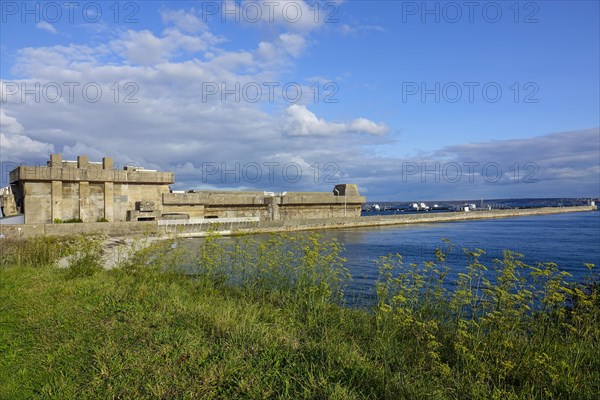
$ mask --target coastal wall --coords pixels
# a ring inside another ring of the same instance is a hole
[[[129,222],[81,223],[43,224],[0,225],[0,233],[9,239],[29,239],[44,236],[51,236],[58,237],[63,236],[86,235],[100,235],[120,237],[158,235],[159,231],[156,222],[149,221],[147,222],[137,222],[133,223]]]
[[[335,218],[352,216],[359,217],[361,212],[361,204],[367,200],[364,196],[360,196],[356,185],[346,184],[337,185],[333,192],[287,192],[278,194],[261,192],[203,191],[197,191],[186,193],[167,193],[162,195],[163,210],[164,214],[184,214],[192,218],[217,218],[258,217],[261,221],[298,220],[316,218]],[[340,194],[334,193],[337,189],[340,193],[343,189],[349,192]]]
[[[186,237],[202,236],[212,230],[224,235],[230,235],[252,233],[287,232],[293,231],[368,227],[425,223],[433,223],[514,217],[574,212],[597,211],[597,206],[575,206],[573,207],[549,207],[533,209],[517,209],[463,212],[426,213],[395,215],[360,217],[314,218],[291,220],[287,219],[264,221],[257,218],[230,218],[183,221],[116,222],[96,223],[0,225],[0,233],[9,239],[24,239],[42,236],[64,236],[90,234],[123,237],[144,235],[149,236],[179,235]]]
[[[517,209],[464,212],[419,213],[415,214],[389,215],[359,217],[311,219],[295,221],[262,221],[256,229],[241,229],[237,232],[231,233],[262,233],[288,231],[352,228],[430,223],[434,223],[503,218],[575,212],[597,211],[597,206],[575,206],[571,207],[548,207],[533,209]]]

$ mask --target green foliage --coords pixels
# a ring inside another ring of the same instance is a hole
[[[339,255],[344,248],[335,240],[325,241],[319,234],[303,235],[272,234],[267,238],[260,238],[245,236],[225,240],[213,232],[209,232],[198,248],[187,247],[185,242],[175,239],[146,250],[138,255],[143,259],[148,267],[165,272],[190,274],[208,286],[222,286],[227,285],[242,288],[245,294],[255,299],[270,299],[285,303],[299,312],[310,327],[315,315],[332,304],[342,304],[344,300],[343,290],[351,277],[344,265],[345,260]],[[139,259],[133,264],[140,265]]]
[[[65,220],[63,220],[59,218],[55,218],[52,222],[57,224],[64,223],[83,223],[83,220],[80,218],[73,218]],[[102,221],[98,220],[97,222],[104,222],[106,221]]]
[[[377,326],[382,335],[394,337],[401,346],[401,356],[391,351],[386,362],[408,363],[417,371],[432,378],[440,386],[469,398],[490,395],[494,398],[593,398],[598,389],[599,369],[600,309],[598,302],[597,279],[593,272],[594,266],[589,263],[590,277],[586,286],[568,284],[565,280],[569,273],[560,271],[555,263],[545,263],[534,266],[523,263],[521,254],[505,251],[503,260],[495,260],[490,272],[479,260],[484,250],[464,251],[468,262],[465,273],[460,273],[449,289],[443,283],[446,276],[445,253],[440,251],[435,262],[405,266],[400,256],[382,257],[379,262],[380,278],[377,284],[378,303],[376,309]]]
[[[38,238],[25,240],[9,240],[5,239],[0,242],[1,255],[0,260],[0,267],[4,268],[9,267],[20,267],[24,266],[35,267],[41,267],[50,265],[54,263],[60,258],[70,254],[74,251],[74,239],[70,238],[63,238],[42,237]]]
[[[101,258],[102,251],[101,246],[101,238],[97,237],[89,237],[84,236],[80,237],[76,237],[74,245],[76,250],[68,259],[68,266],[66,269],[66,275],[67,279],[71,279],[90,276],[102,271]]]
[[[96,222],[109,222],[109,220],[104,217],[99,217],[101,218],[98,218]]]
[[[158,242],[137,253],[126,265],[106,272],[99,267],[103,243],[97,238],[23,242],[10,250],[16,258],[22,250],[21,263],[3,263],[0,272],[1,327],[0,332],[0,398],[322,398],[341,399],[364,398],[415,399],[444,398],[563,398],[594,399],[600,388],[600,311],[595,266],[587,265],[591,275],[585,285],[567,285],[564,274],[554,264],[526,265],[518,254],[506,252],[503,258],[486,267],[480,262],[482,250],[465,251],[468,267],[458,276],[447,269],[446,257],[453,248],[449,243],[436,252],[433,262],[406,265],[399,254],[380,258],[376,305],[373,310],[343,308],[344,288],[350,278],[341,256],[342,246],[317,235],[272,235],[266,238],[243,236],[231,241],[211,234],[201,242],[178,239]],[[69,267],[61,269],[51,266],[68,252]]]

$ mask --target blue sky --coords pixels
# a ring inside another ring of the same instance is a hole
[[[67,159],[83,154],[99,160],[103,155],[113,156],[119,165],[132,164],[176,172],[177,189],[304,190],[330,190],[335,183],[356,182],[369,200],[436,200],[523,197],[596,197],[600,195],[600,18],[599,1],[474,2],[340,1],[272,1],[126,2],[2,2],[0,50],[2,184],[6,184],[6,171],[20,163],[44,163],[51,152],[62,152]]]

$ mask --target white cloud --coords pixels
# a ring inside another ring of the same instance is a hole
[[[17,63],[11,68],[14,74],[30,77],[37,79],[47,79],[50,81],[55,81],[59,80],[70,81],[81,79],[81,73],[78,71],[89,69],[89,66],[99,64],[101,58],[107,55],[107,51],[105,46],[101,46],[94,48],[83,45],[71,44],[67,46],[59,45],[39,48],[27,47],[18,51],[17,56]]]
[[[39,29],[44,30],[53,34],[56,34],[57,32],[56,28],[52,25],[46,21],[41,21],[36,24],[36,28]]]
[[[176,27],[182,31],[189,33],[195,33],[201,31],[205,31],[207,28],[206,24],[195,15],[195,10],[192,8],[189,12],[182,10],[166,10],[161,13],[161,18],[164,23],[173,23],[175,27]]]
[[[18,121],[15,117],[6,114],[4,109],[0,109],[0,160],[4,162],[9,161],[17,162],[24,159],[29,159],[39,157],[45,157],[54,150],[53,144],[37,141],[24,134],[25,129]]]
[[[288,117],[285,124],[285,130],[288,135],[295,136],[325,136],[342,135],[352,133],[364,133],[372,135],[385,135],[389,130],[385,124],[379,124],[364,118],[359,118],[349,122],[329,122],[321,118],[319,118],[304,105],[292,104],[287,109]]]
[[[150,31],[146,30],[139,31],[129,30],[119,39],[115,40],[110,43],[110,48],[131,62],[142,65],[153,65],[169,61],[172,57],[184,54],[188,55],[196,54],[207,50],[223,40],[208,32],[188,35],[183,33],[178,28],[169,28],[164,30],[159,37]]]
[[[25,128],[19,123],[15,117],[10,116],[5,113],[4,109],[0,109],[0,128],[3,133],[10,134],[22,134]]]
[[[368,133],[374,135],[383,135],[389,132],[389,128],[385,124],[381,123],[376,123],[365,118],[359,118],[352,121],[349,126],[349,130],[355,132],[364,133]]]
[[[279,38],[282,44],[282,48],[294,57],[298,57],[306,46],[306,40],[302,36],[295,34],[290,34],[286,33],[280,35]]]
[[[321,28],[325,23],[330,22],[328,18],[335,19],[333,14],[337,14],[337,9],[338,5],[330,4],[319,4],[313,3],[309,4],[303,0],[283,0],[275,1],[253,0],[245,0],[238,2],[228,0],[220,3],[221,21],[230,22],[240,22],[250,26],[255,26],[259,28],[269,27],[270,28],[276,27],[282,30],[306,34]],[[324,10],[325,5],[328,9]]]
[[[80,84],[74,102],[21,102],[19,95],[2,104],[1,127],[2,160],[44,162],[51,151],[61,151],[70,158],[83,153],[97,160],[104,155],[112,156],[118,163],[131,162],[162,170],[175,170],[179,188],[241,188],[259,190],[330,190],[335,181],[357,182],[375,200],[388,199],[485,197],[507,193],[505,186],[488,184],[480,179],[472,184],[467,178],[456,184],[421,182],[419,174],[414,182],[402,182],[402,163],[477,161],[500,163],[506,176],[514,162],[535,162],[539,167],[540,184],[510,186],[508,193],[529,193],[535,196],[558,195],[596,190],[598,186],[598,130],[547,135],[532,139],[482,143],[449,147],[416,158],[376,157],[376,145],[394,140],[386,124],[361,116],[352,116],[341,121],[328,120],[310,110],[312,105],[253,103],[231,96],[223,103],[219,93],[206,101],[203,97],[203,83],[216,82],[232,89],[236,83],[288,81],[284,74],[313,42],[308,34],[292,24],[279,23],[284,32],[260,36],[262,40],[239,47],[216,36],[200,23],[195,13],[165,11],[162,15],[167,27],[161,31],[136,29],[106,33],[105,45],[77,44],[21,49],[12,70],[24,78],[16,83],[76,81]],[[263,178],[257,182],[224,180],[220,173],[206,178],[204,169],[207,163],[234,170],[237,161],[242,169],[245,163],[277,163],[274,180],[269,180],[267,167],[263,167]],[[101,102],[90,103],[81,98],[81,85],[96,81],[104,90]],[[302,168],[302,180],[293,183],[282,179],[281,168],[289,162]],[[140,90],[133,96],[139,103],[124,103],[124,82],[135,82]],[[115,102],[110,86],[120,82],[120,100]],[[319,83],[330,79],[314,77]],[[575,184],[584,189],[572,190]]]
[[[358,25],[342,24],[339,29],[341,33],[345,35],[362,34],[373,31],[378,32],[383,32],[386,30],[382,26],[376,25]]]

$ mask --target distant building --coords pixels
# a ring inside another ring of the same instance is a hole
[[[0,188],[0,217],[9,217],[14,216],[18,214],[18,212],[14,195],[12,192],[12,188],[9,186],[4,188]]]
[[[170,192],[169,185],[174,184],[174,173],[127,166],[122,170],[113,169],[113,160],[107,156],[100,162],[90,162],[87,156],[79,156],[76,161],[65,161],[60,154],[52,154],[46,166],[20,166],[10,172],[10,194],[13,198],[2,196],[2,204],[14,204],[14,214],[22,213],[26,224],[48,223],[79,219],[83,222],[112,221],[134,221],[168,219],[258,217],[262,220],[303,219],[360,216],[361,204],[365,202],[365,197],[359,195],[357,186],[352,184],[336,185],[332,193],[316,192],[285,192],[281,193],[263,192],[204,191]]]

